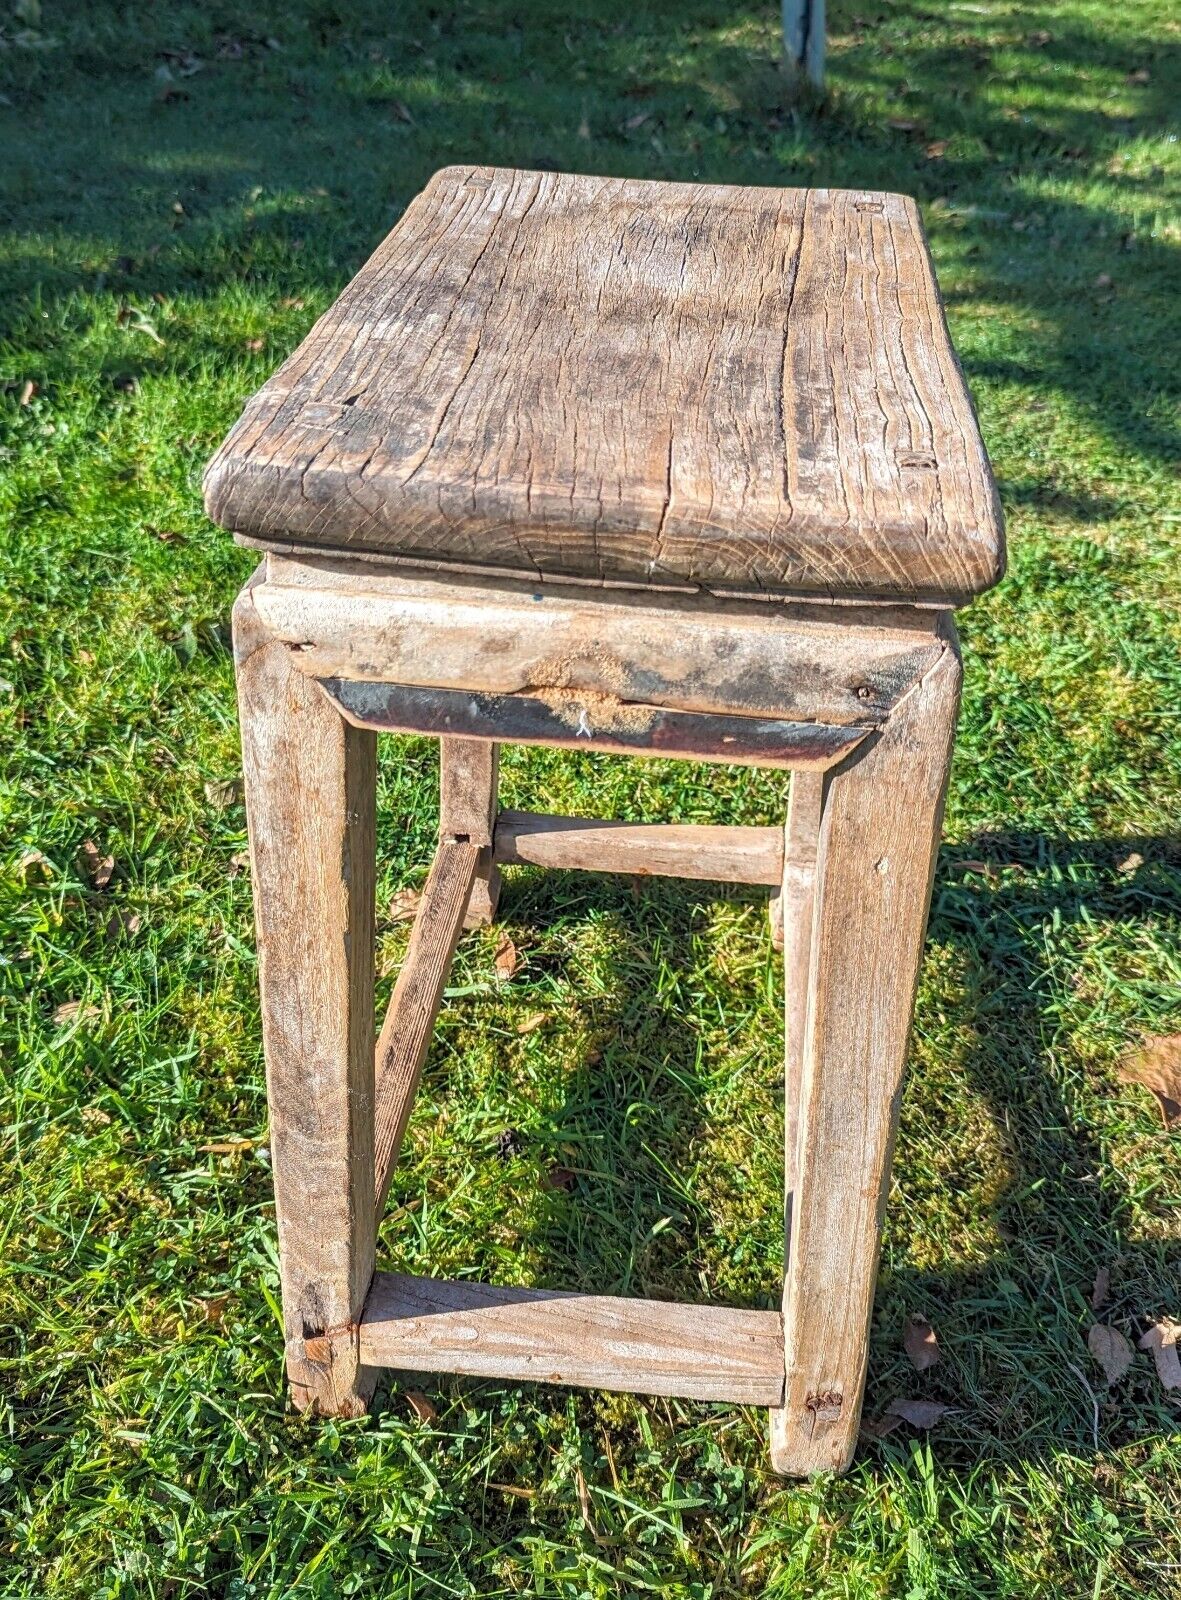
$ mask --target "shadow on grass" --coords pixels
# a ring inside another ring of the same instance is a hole
[[[1081,841],[1017,832],[982,835],[942,852],[930,928],[930,942],[959,956],[972,1041],[961,1062],[965,1093],[985,1107],[1003,1152],[1006,1185],[992,1197],[990,1219],[1002,1247],[988,1260],[934,1271],[884,1264],[876,1302],[866,1414],[882,1409],[892,1395],[921,1393],[954,1408],[938,1439],[939,1459],[966,1467],[988,1456],[1045,1461],[1064,1448],[1086,1455],[1099,1432],[1104,1450],[1170,1432],[1177,1424],[1146,1357],[1108,1394],[1082,1346],[1082,1334],[1091,1319],[1114,1323],[1133,1338],[1176,1304],[1181,1284],[1181,1245],[1145,1232],[1124,1172],[1066,1089],[1078,1069],[1064,1040],[1043,943],[1047,927],[1125,923],[1175,911],[1181,889],[1181,840],[1125,837]],[[700,1036],[639,962],[594,1011],[592,1057],[572,1074],[565,1097],[539,1123],[533,1135],[539,1155],[557,1158],[592,1127],[597,1177],[626,1184],[625,1202],[600,1206],[604,1182],[582,1177],[527,1229],[527,1243],[549,1286],[702,1302],[718,1220],[675,1174],[690,1171],[711,1079]],[[532,874],[511,883],[501,910],[513,923],[535,927],[590,908],[623,924],[637,947],[658,930],[665,962],[689,966],[702,923],[701,888],[669,883],[635,889],[587,874],[574,891],[556,874]],[[774,1259],[781,1236],[775,1215],[744,1273],[750,1292],[716,1296],[727,1303],[767,1307],[779,1301]],[[929,1316],[944,1337],[945,1362],[920,1382],[901,1353],[900,1329],[913,1311]],[[1092,1312],[1087,1299],[1100,1267],[1112,1273],[1110,1299]],[[636,1060],[644,1061],[645,1094],[635,1098]],[[758,891],[728,892],[754,906]],[[746,1174],[762,1196],[775,1189]],[[895,1438],[873,1449],[906,1449]],[[908,1095],[924,1094],[913,1073]],[[967,864],[978,888],[960,877]]]
[[[2,265],[11,293],[49,303],[94,290],[140,307],[261,287],[278,302],[335,294],[435,167],[457,160],[552,166],[711,182],[811,183],[903,189],[934,205],[938,256],[956,255],[972,281],[949,294],[953,316],[979,308],[1026,325],[1029,360],[1016,366],[991,354],[986,326],[964,354],[969,375],[1054,390],[1074,403],[1104,436],[1164,463],[1175,461],[1181,382],[1175,320],[1153,315],[1176,285],[1178,248],[1137,216],[1153,205],[1154,171],[1118,161],[1119,140],[1166,135],[1181,95],[1181,47],[1033,10],[1015,19],[953,19],[916,1],[835,9],[830,99],[818,106],[794,103],[774,61],[775,31],[755,8],[722,19],[702,0],[663,20],[610,0],[592,20],[540,3],[528,9],[482,0],[399,25],[388,7],[303,5],[269,19],[254,8],[221,8],[217,22],[188,6],[129,35],[114,7],[98,6],[66,36],[101,133],[97,138],[55,94],[56,52],[10,51],[7,82],[18,126],[3,209],[34,236]],[[242,340],[221,339],[181,314],[187,325],[142,359],[137,372],[197,373],[242,356]],[[282,317],[271,347],[245,371],[260,380],[307,323]],[[69,355],[49,321],[41,339],[48,385]],[[176,52],[192,51],[202,70],[177,79]],[[267,48],[264,27],[284,33],[281,51]],[[175,72],[161,93],[152,71]]]

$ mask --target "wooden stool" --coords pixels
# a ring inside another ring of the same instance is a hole
[[[883,1207],[961,678],[950,608],[998,580],[1004,544],[994,484],[945,323],[915,204],[899,195],[682,185],[458,167],[440,172],[303,344],[248,405],[206,474],[209,515],[267,555],[234,612],[289,1376],[296,1406],[353,1416],[365,1407],[379,1367],[549,1381],[770,1405],[773,1465],[791,1475],[846,1466],[857,1438]],[[514,862],[771,884],[786,966],[786,1264],[781,1314],[374,1275],[375,1232],[460,930],[495,916],[500,865]],[[781,828],[652,826],[497,812],[497,751],[503,741],[783,768],[793,773],[785,834]],[[374,1055],[375,732],[388,730],[441,737],[441,841]]]

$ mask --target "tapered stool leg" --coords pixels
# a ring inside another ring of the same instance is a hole
[[[294,1405],[324,1414],[357,1415],[364,1411],[376,1375],[358,1364],[358,1324],[374,1269],[374,888],[375,734],[348,725],[314,681],[293,669],[289,651],[261,628],[249,585],[234,608],[234,637],[259,957],[259,972],[288,1368]]]
[[[443,839],[460,839],[479,846],[480,854],[464,924],[467,929],[490,924],[495,918],[501,883],[500,874],[493,861],[493,835],[497,813],[499,745],[491,741],[462,738],[443,738],[440,742],[440,834]]]
[[[855,1449],[865,1380],[870,1319],[895,1128],[959,697],[960,667],[953,627],[945,624],[945,653],[892,712],[881,733],[827,776],[819,835],[808,1001],[803,1031],[790,1237],[785,1288],[785,1404],[772,1418],[772,1461],[776,1470],[793,1476],[846,1468]]]

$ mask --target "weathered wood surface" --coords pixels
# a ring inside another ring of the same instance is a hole
[[[271,557],[256,603],[269,630],[290,645],[298,669],[318,679],[341,678],[497,694],[583,692],[686,710],[778,716],[818,722],[876,724],[939,656],[935,614],[890,606],[871,610],[787,603],[721,601],[681,595],[647,596],[548,583],[540,588],[509,581],[406,574],[372,565]]]
[[[784,1308],[786,1317],[788,1270],[794,1192],[796,1188],[801,1096],[813,951],[818,849],[827,774],[820,772],[796,772],[792,777],[783,841],[781,891],[778,900],[781,923],[781,945],[784,955],[785,1035],[784,1144]],[[786,1428],[782,1409],[772,1412],[770,1424],[773,1459],[780,1446],[780,1437]]]
[[[440,840],[458,839],[477,845],[480,851],[464,922],[466,928],[488,925],[494,920],[500,892],[500,878],[493,859],[492,840],[498,805],[499,745],[490,741],[445,738],[440,741]]]
[[[292,668],[290,652],[261,628],[252,603],[256,585],[244,589],[234,611],[234,639],[258,948],[263,1030],[288,1367],[294,1404],[326,1414],[356,1415],[364,1410],[374,1379],[358,1358],[358,1323],[374,1265],[374,823],[376,776],[375,737],[346,723],[316,685]]]
[[[549,691],[543,698],[522,695],[498,696],[333,678],[317,681],[351,722],[374,730],[581,749],[628,755],[644,755],[789,769],[826,767],[853,748],[872,731],[868,726],[819,724],[749,716],[688,713],[576,691]]]
[[[916,204],[896,194],[679,184],[457,166],[438,172],[345,292],[249,406],[206,472],[206,504],[213,520],[264,542],[465,562],[525,573],[908,599],[961,600],[997,581],[1003,566],[1003,535],[996,492],[965,384],[951,346]]]
[[[544,867],[757,884],[779,884],[783,865],[783,834],[779,828],[659,824],[649,825],[503,810],[496,822],[494,856],[500,864],[530,864]]]
[[[772,1460],[777,1470],[797,1476],[847,1466],[855,1446],[862,1400],[881,1225],[958,703],[960,668],[953,627],[947,622],[945,656],[895,712],[885,729],[828,777],[819,836],[809,1002],[803,1051],[785,1307],[786,1391],[782,1413],[772,1419]]]
[[[406,1128],[454,952],[464,925],[465,913],[481,851],[476,843],[441,842],[425,884],[404,962],[398,976],[376,1048],[374,1193],[376,1214],[380,1216]]]
[[[778,1404],[783,1392],[782,1319],[778,1313],[526,1289],[499,1288],[477,1283],[424,1279],[384,1273],[376,1275],[361,1324],[362,1357],[372,1365],[419,1372],[437,1372],[604,1388],[629,1392],[756,1404]]]

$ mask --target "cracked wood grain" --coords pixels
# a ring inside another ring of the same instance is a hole
[[[885,727],[826,777],[817,844],[807,1010],[789,1021],[789,1042],[798,1059],[788,1067],[798,1086],[798,1130],[794,1143],[789,1248],[784,1296],[786,1390],[782,1408],[772,1413],[771,1450],[774,1469],[792,1476],[845,1468],[853,1455],[861,1409],[882,1220],[959,697],[960,662],[951,621],[943,623],[946,651],[895,710]]]
[[[886,194],[673,184],[460,166],[438,173],[332,308],[253,401],[207,470],[206,503],[214,520],[260,542],[614,581],[956,602],[994,583],[1003,568],[1003,534],[993,481],[962,375],[951,347],[917,209],[909,198]]]
[[[244,588],[235,606],[233,627],[258,950],[263,1032],[287,1357],[293,1404],[322,1414],[359,1415],[365,1408],[376,1376],[360,1362],[356,1331],[374,1267],[374,919],[376,739],[347,723],[313,682],[292,668],[290,652],[265,631],[254,608],[258,582]]]

